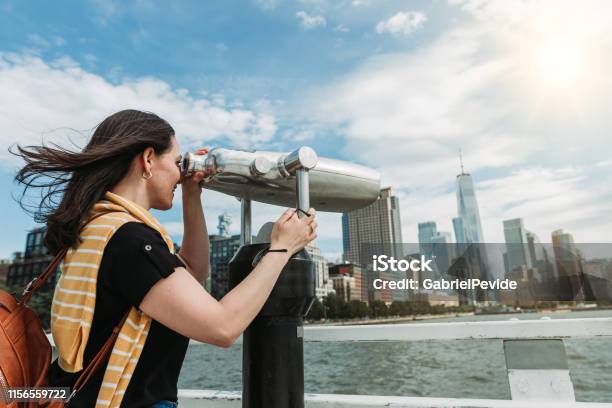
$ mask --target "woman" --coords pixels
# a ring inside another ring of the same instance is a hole
[[[49,375],[50,385],[71,387],[111,334],[115,325],[121,327],[109,359],[71,399],[69,407],[172,407],[177,405],[177,381],[189,338],[223,347],[230,347],[260,311],[288,259],[316,237],[316,223],[313,208],[309,217],[298,218],[294,209],[285,211],[273,226],[270,248],[287,252],[267,252],[248,277],[218,302],[201,287],[209,273],[209,245],[202,207],[200,182],[206,176],[201,171],[185,179],[180,170],[180,150],[172,128],[166,121],[151,113],[125,109],[112,115],[99,124],[87,146],[80,152],[72,152],[56,147],[18,147],[18,153],[27,163],[15,179],[25,184],[24,197],[28,188],[39,187],[49,189],[35,212],[36,219],[47,224],[45,243],[53,254],[70,247],[63,260],[61,274],[53,298],[51,328],[59,357],[52,363]],[[174,191],[179,183],[182,187],[184,234],[180,251],[175,254],[172,241],[159,222],[149,213],[150,209],[166,210],[172,207]]]

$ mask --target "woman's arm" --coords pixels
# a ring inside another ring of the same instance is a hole
[[[210,267],[210,249],[207,229],[202,207],[201,198],[201,194],[186,193],[183,189],[183,215],[184,229],[183,238],[179,255],[188,265],[189,271],[197,281],[203,284],[209,275]]]
[[[177,268],[170,276],[157,282],[149,291],[142,301],[139,307],[142,311],[162,324],[192,339],[224,347],[230,347],[260,311],[270,294],[279,275],[291,255],[298,251],[316,237],[316,223],[314,215],[299,220],[293,210],[288,210],[277,222],[272,232],[271,248],[288,248],[288,253],[276,252],[267,253],[247,277],[218,302],[199,285],[191,274],[181,267]]]
[[[202,172],[197,172],[188,177],[182,177],[181,182],[184,230],[181,248],[178,254],[181,259],[187,263],[187,269],[197,281],[203,284],[209,275],[210,269],[210,251],[208,234],[201,201],[201,190],[200,183],[206,175]],[[200,149],[195,154],[206,154],[208,149]]]
[[[265,302],[288,258],[285,253],[268,253],[263,257],[258,265],[248,277],[231,291],[220,302],[213,298],[201,285],[197,284],[193,277],[185,268],[179,267],[167,278],[161,280],[150,289],[140,305],[142,311],[162,324],[189,338],[223,347],[230,347],[255,317]]]

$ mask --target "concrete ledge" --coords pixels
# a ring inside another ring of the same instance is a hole
[[[612,404],[602,403],[574,403],[535,401],[534,402],[501,400],[467,399],[458,399],[415,397],[378,396],[330,394],[305,394],[306,408],[380,408],[384,407],[395,408],[524,408],[611,408]],[[241,408],[241,392],[206,390],[194,390],[180,389],[179,394],[179,408]]]

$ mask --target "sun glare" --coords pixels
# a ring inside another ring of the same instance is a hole
[[[584,108],[595,103],[597,98],[607,89],[610,81],[610,70],[605,68],[611,64],[607,51],[606,40],[609,30],[602,20],[594,17],[598,13],[587,7],[580,7],[575,1],[546,1],[531,3],[524,11],[523,19],[517,19],[506,33],[505,44],[516,59],[516,83],[524,95],[540,104],[549,108],[567,108],[569,103]]]
[[[554,40],[543,43],[536,51],[535,60],[535,67],[541,80],[551,85],[566,88],[570,88],[575,86],[586,77],[584,56],[584,49],[575,39],[567,39],[557,38]]]
[[[513,79],[512,83],[516,95],[523,101],[533,117],[585,117],[591,112],[599,111],[610,94],[612,86],[612,58],[609,53],[609,29],[605,19],[595,18],[597,11],[584,7],[579,7],[576,2],[565,2],[561,1],[534,3],[524,11],[524,18],[515,20],[506,31],[502,31],[500,44],[508,48],[499,48],[508,52],[513,69],[508,77]]]

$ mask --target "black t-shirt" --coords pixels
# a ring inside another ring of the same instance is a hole
[[[169,276],[177,266],[185,266],[176,255],[172,254],[159,233],[141,222],[128,222],[121,226],[110,239],[105,248],[98,273],[94,314],[89,336],[84,355],[84,368],[91,361],[111,334],[113,328],[119,323],[131,306],[138,307],[150,288],[161,279]],[[122,401],[121,407],[147,407],[161,400],[177,401],[177,382],[189,341],[187,338],[152,319],[150,329],[136,367]],[[106,367],[105,362],[70,402],[70,408],[87,407],[94,407]],[[51,365],[49,373],[50,386],[63,386],[72,388],[81,372],[71,373],[63,371],[55,360]]]

